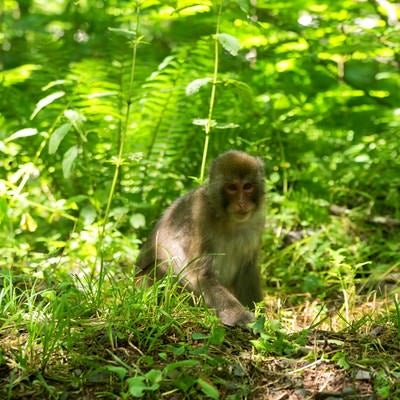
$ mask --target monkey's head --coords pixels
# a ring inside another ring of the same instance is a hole
[[[262,161],[258,158],[249,155],[243,152],[232,150],[222,154],[214,160],[210,169],[208,186],[211,199],[218,214],[226,216],[232,221],[241,223],[246,221],[253,216],[256,211],[262,207],[264,192],[264,169]]]

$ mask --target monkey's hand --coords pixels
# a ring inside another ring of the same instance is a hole
[[[229,326],[235,326],[239,325],[243,326],[255,320],[254,314],[244,307],[239,301],[228,289],[221,285],[213,274],[206,274],[202,275],[196,275],[192,282],[188,282],[191,286],[192,290],[202,295],[207,305],[216,310],[218,316],[223,324]]]
[[[255,317],[253,313],[240,306],[241,307],[236,307],[222,310],[218,311],[218,315],[224,325],[231,326],[244,326],[254,321]]]

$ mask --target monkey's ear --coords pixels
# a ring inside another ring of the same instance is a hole
[[[256,158],[260,172],[264,175],[265,173],[265,165],[263,161],[260,157],[256,157]]]

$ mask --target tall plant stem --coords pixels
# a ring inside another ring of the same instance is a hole
[[[200,182],[203,182],[205,173],[205,169],[209,144],[210,134],[212,126],[212,118],[214,107],[215,102],[217,81],[218,77],[219,57],[219,39],[220,25],[222,10],[223,0],[220,0],[218,10],[216,29],[216,32],[214,36],[214,67],[210,99],[207,121],[205,127],[205,139],[203,149],[203,153],[200,174]]]
[[[103,244],[108,220],[112,202],[116,189],[121,168],[123,161],[124,146],[129,123],[129,119],[132,103],[133,86],[135,78],[135,69],[136,65],[137,49],[140,41],[139,34],[140,8],[140,2],[137,0],[136,7],[136,20],[135,37],[133,41],[131,61],[130,76],[128,85],[128,89],[126,97],[126,104],[124,118],[121,128],[118,148],[118,152],[112,181],[105,210],[104,218],[99,237],[100,269],[97,297],[100,298],[100,297],[105,275],[104,263]]]

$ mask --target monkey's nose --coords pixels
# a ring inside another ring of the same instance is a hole
[[[243,201],[238,201],[238,205],[241,210],[245,210],[246,208],[246,203]]]

